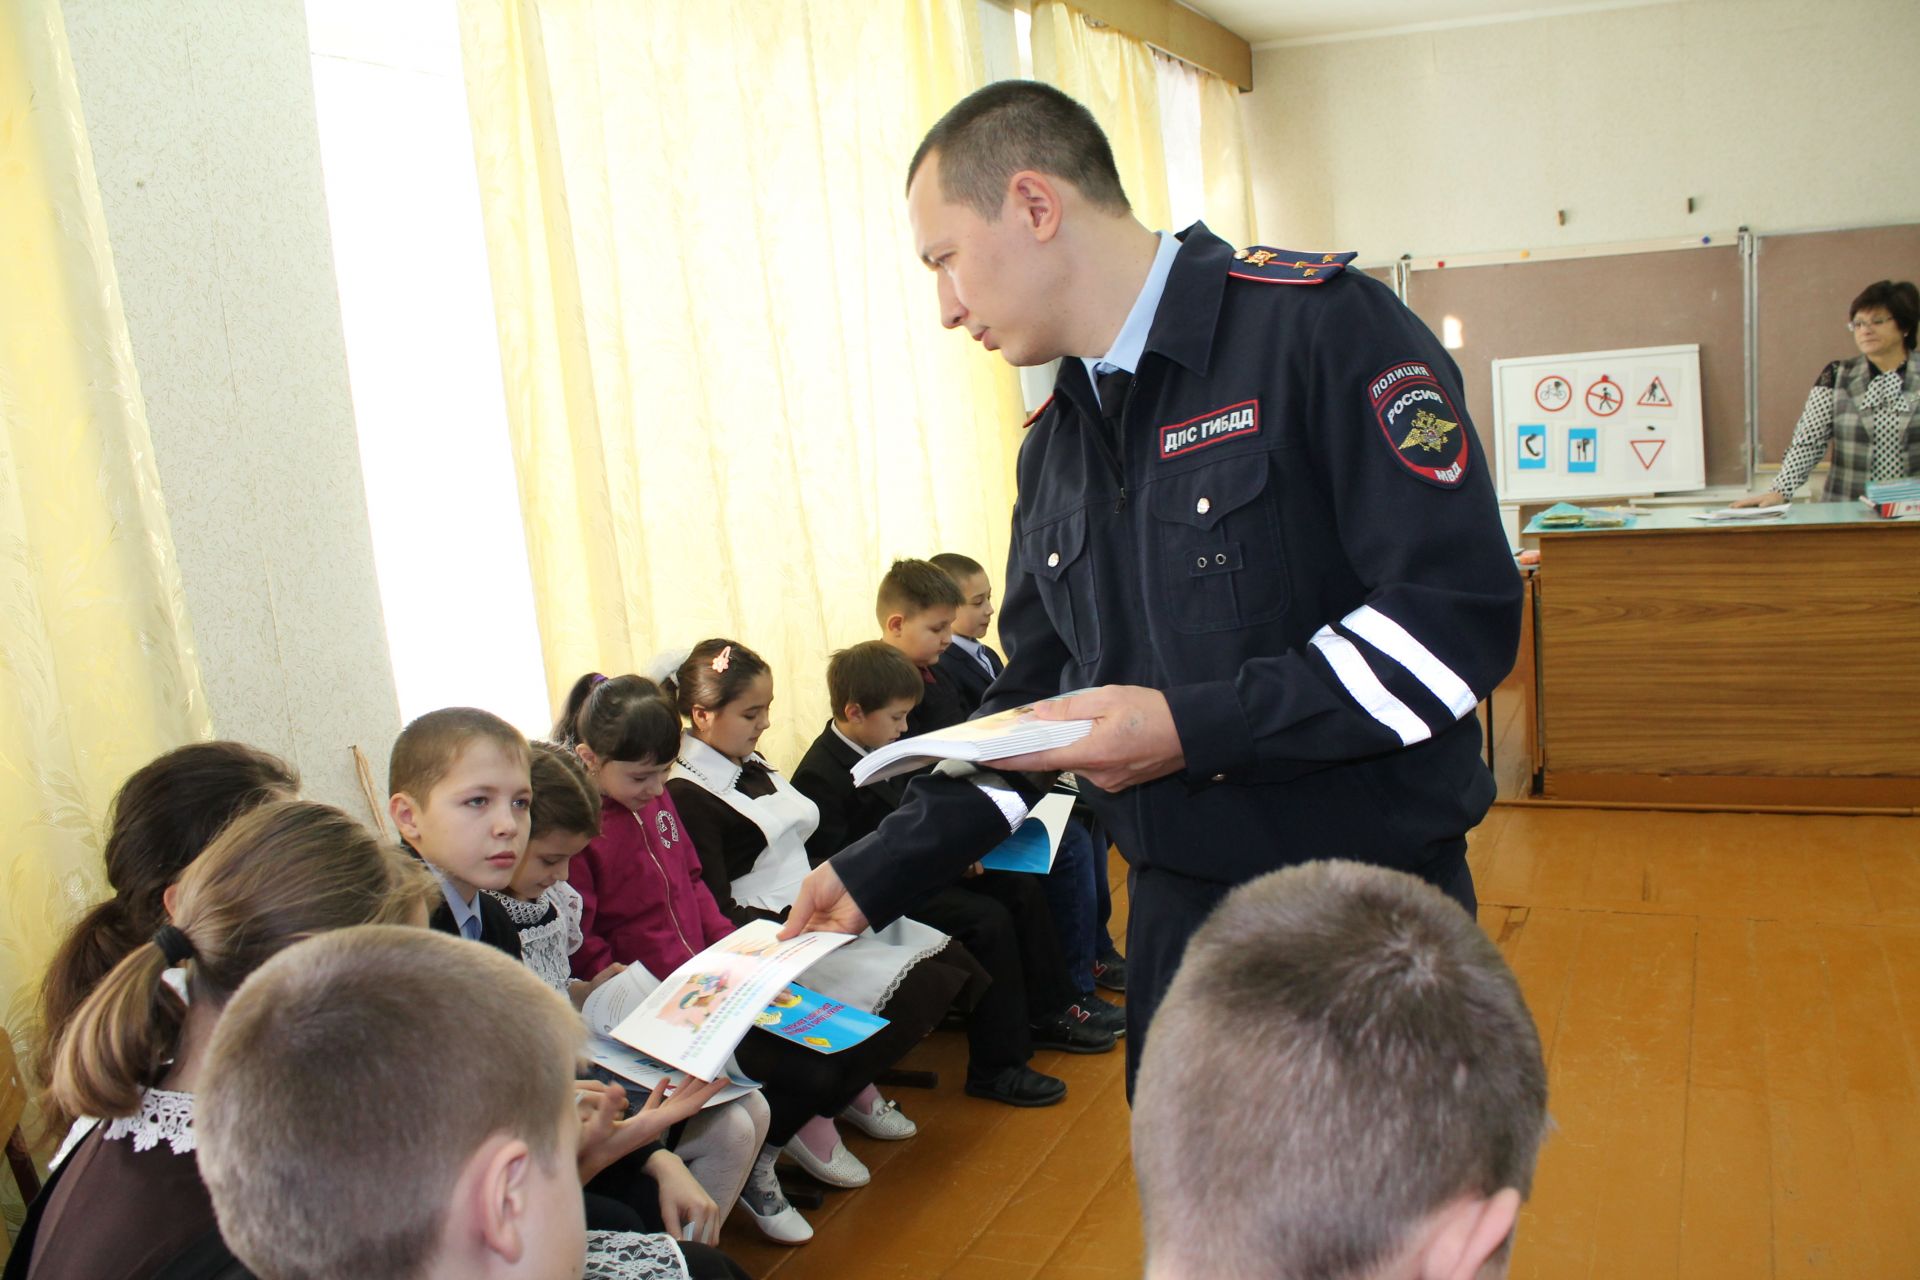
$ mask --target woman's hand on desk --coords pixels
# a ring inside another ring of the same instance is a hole
[[[1743,497],[1728,504],[1733,508],[1744,508],[1782,505],[1789,501],[1788,497],[1772,489],[1764,492]]]

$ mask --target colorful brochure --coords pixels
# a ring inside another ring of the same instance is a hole
[[[783,943],[777,939],[780,923],[756,919],[682,964],[610,1031],[612,1038],[701,1079],[714,1079],[739,1041],[755,1026],[760,1015],[801,971],[852,939],[854,935],[808,932]]]
[[[593,1033],[588,1040],[589,1060],[629,1087],[629,1102],[636,1106],[664,1079],[673,1089],[683,1085],[690,1077],[689,1073],[675,1069],[619,1042]],[[730,1064],[724,1064],[730,1083],[704,1104],[703,1109],[713,1108],[756,1090],[761,1086]]]
[[[1053,790],[1040,800],[1012,835],[979,861],[984,869],[1045,874],[1049,872],[1071,814],[1074,796]]]
[[[831,999],[798,984],[789,984],[781,990],[755,1018],[755,1024],[765,1030],[821,1053],[836,1053],[863,1042],[888,1024],[887,1019]]]

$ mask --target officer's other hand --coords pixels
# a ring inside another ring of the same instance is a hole
[[[1070,771],[1104,791],[1113,792],[1179,772],[1185,766],[1184,753],[1165,695],[1159,690],[1135,686],[1105,686],[1076,695],[1035,704],[1034,716],[1048,720],[1093,719],[1095,727],[1086,738],[1062,748],[992,762],[994,769],[1005,772]]]
[[[842,882],[829,859],[810,872],[802,882],[788,917],[778,936],[783,942],[805,931],[859,934],[870,923]]]
[[[1743,508],[1781,505],[1788,501],[1787,497],[1773,490],[1769,490],[1762,493],[1748,495],[1738,499],[1729,504],[1731,508]]]

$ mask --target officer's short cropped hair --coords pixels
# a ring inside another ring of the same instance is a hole
[[[1910,352],[1916,347],[1916,326],[1920,324],[1920,292],[1913,283],[1882,280],[1868,286],[1853,301],[1847,314],[1850,320],[1864,310],[1883,307],[1893,319],[1902,335],[1906,347]]]
[[[1546,1120],[1546,1077],[1537,1033],[1511,970],[1468,914],[1435,889],[1405,873],[1348,862],[1317,862],[1274,873],[1234,890],[1195,935],[1149,1030],[1133,1103],[1133,1147],[1151,1272],[1196,1276],[1309,1276],[1337,1280],[1367,1276],[1406,1247],[1408,1233],[1428,1215],[1463,1195],[1487,1197],[1509,1186],[1527,1195]]]
[[[262,1277],[405,1276],[428,1274],[463,1167],[493,1134],[521,1138],[545,1169],[564,1159],[559,1147],[584,1029],[567,1000],[499,950],[421,928],[379,925],[332,931],[298,943],[259,967],[225,1009],[212,1039],[195,1115],[199,1165],[228,1245],[251,1272]]]
[[[896,648],[881,639],[857,644],[835,652],[829,660],[827,679],[832,715],[838,720],[850,704],[865,714],[870,714],[897,700],[905,699],[917,706],[924,694],[925,682],[918,669]]]
[[[893,562],[880,584],[876,598],[876,615],[882,626],[894,613],[910,619],[930,609],[945,607],[958,608],[965,601],[956,580],[927,560],[901,559]]]
[[[937,152],[940,187],[947,202],[964,204],[989,221],[999,218],[1010,180],[1017,171],[1032,170],[1068,181],[1093,205],[1114,214],[1125,213],[1130,209],[1107,138],[1089,110],[1059,89],[1035,81],[1007,80],[974,91],[949,110],[929,131],[912,157],[907,178],[908,188],[928,155]]]

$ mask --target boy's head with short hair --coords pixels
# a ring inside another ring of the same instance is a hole
[[[941,553],[932,557],[930,562],[943,570],[953,579],[962,596],[952,626],[954,635],[978,641],[986,636],[994,612],[991,582],[982,564],[960,553]]]
[[[896,560],[881,581],[876,600],[876,615],[882,629],[882,639],[920,668],[930,668],[950,643],[955,614],[963,599],[950,575],[929,561],[913,559]]]
[[[237,1257],[262,1280],[318,1280],[322,1277],[578,1277],[584,1262],[585,1232],[575,1152],[579,1134],[573,1076],[583,1028],[567,1002],[504,953],[420,929],[366,925],[327,933],[292,946],[257,970],[224,1011],[211,1042],[195,1115],[199,1165],[225,1238]]]
[[[448,708],[423,715],[406,726],[394,745],[389,766],[389,812],[401,836],[470,903],[479,889],[506,890],[528,839],[531,796],[529,747],[519,731],[496,715],[474,708]]]
[[[884,640],[859,643],[834,653],[829,662],[827,680],[835,725],[843,734],[869,751],[898,739],[905,731],[908,716],[924,696],[925,683],[920,673],[902,653]]]
[[[1234,891],[1195,935],[1151,1027],[1135,1091],[1133,1140],[1151,1280],[1253,1274],[1335,1280],[1503,1275],[1517,1210],[1528,1191],[1546,1122],[1546,1077],[1537,1033],[1511,969],[1470,917],[1436,889],[1404,873],[1347,862],[1316,862],[1265,876]]]

